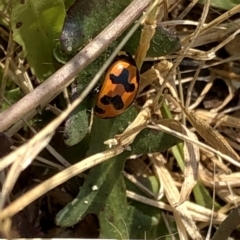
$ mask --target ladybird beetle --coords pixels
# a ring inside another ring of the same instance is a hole
[[[133,58],[130,54],[125,52],[121,52],[116,58],[113,62],[108,69],[102,86],[99,92],[97,97],[95,106],[94,111],[95,116],[102,118],[110,118],[115,117],[123,113],[127,109],[131,106],[137,95],[139,87],[140,76],[139,71]]]

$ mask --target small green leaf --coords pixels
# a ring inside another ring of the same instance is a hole
[[[181,142],[181,140],[177,138],[166,133],[151,129],[143,129],[137,136],[132,144],[131,143],[132,154],[140,154],[158,152],[162,152],[166,150],[180,142]]]
[[[53,50],[57,39],[59,38],[61,30],[65,15],[65,8],[62,0],[50,0],[46,1],[38,0],[31,0],[23,1],[13,0],[12,3],[11,22],[11,26],[13,33],[13,39],[23,47],[24,53],[31,67],[39,79],[45,79],[52,74],[55,70],[53,63],[54,63]]]
[[[71,146],[75,145],[84,139],[87,134],[89,130],[90,121],[91,107],[91,93],[90,95],[86,97],[83,101],[70,115],[66,121],[65,125],[64,134],[64,141],[66,145]],[[73,92],[72,96],[72,100],[73,100],[78,97],[81,92],[85,89],[85,84],[78,84],[78,87],[73,87],[72,92]]]
[[[240,4],[240,0],[228,0],[231,2],[237,5],[238,4]]]
[[[150,47],[147,53],[148,58],[149,57],[155,57],[164,56],[179,51],[181,48],[180,39],[173,33],[169,30],[160,26],[158,26],[157,25],[155,34],[150,44]],[[135,54],[136,49],[139,43],[139,41],[141,33],[141,29],[139,28],[133,35],[131,38],[124,47],[124,49],[132,54]],[[122,37],[120,39],[124,37],[122,35]]]
[[[100,238],[108,238],[127,239],[129,238],[128,233],[129,232],[127,220],[128,210],[128,206],[126,196],[126,190],[124,181],[122,176],[120,176],[118,170],[117,177],[118,178],[114,178],[114,184],[111,189],[108,186],[108,192],[105,197],[104,205],[99,215],[100,231]],[[121,157],[116,157],[116,161],[120,161],[124,164],[120,167],[122,172],[123,170],[125,160]],[[109,175],[113,175],[112,171]],[[108,185],[112,184],[109,181]],[[107,183],[105,181],[105,186]],[[125,157],[127,156],[122,156]]]
[[[108,162],[103,163],[96,166],[91,169],[89,174],[77,197],[62,210],[58,214],[56,218],[56,223],[62,227],[71,226],[75,224],[83,218],[86,214],[93,213],[98,214],[105,208],[106,202],[111,195],[112,192],[116,186],[118,180],[123,169],[124,163],[126,161],[122,160],[127,156],[123,156],[121,159],[117,158],[113,159],[109,159]],[[92,189],[95,185],[96,190]],[[118,193],[121,194],[121,192]]]
[[[181,142],[180,141],[177,145],[173,146],[172,147],[172,151],[175,158],[178,164],[182,171],[183,173],[184,171],[184,158],[183,147],[183,143]],[[169,119],[169,121],[172,121],[173,117],[171,111],[170,111],[168,106],[165,101],[160,109],[163,117],[164,118]]]
[[[17,101],[23,97],[23,93],[21,92],[20,88],[16,88],[14,89],[5,91],[5,98],[9,101],[7,102],[4,101],[3,105],[2,110],[4,110],[10,107],[9,103],[12,104],[16,103]]]
[[[212,205],[214,204],[214,210],[218,210],[222,207],[216,202],[214,202],[212,197],[209,192],[206,188],[202,183],[198,182],[194,188],[193,189],[193,193],[197,204],[203,206],[207,208],[212,209]]]
[[[147,56],[152,57],[163,56],[171,54],[180,50],[181,49],[181,45],[180,40],[176,34],[175,34],[170,30],[169,29],[159,26],[156,28],[156,32],[151,42],[150,48],[147,54]]]
[[[214,7],[225,10],[229,10],[234,7],[240,2],[236,0],[211,0],[211,6]],[[199,4],[200,3],[204,4],[206,0],[199,0]]]
[[[84,102],[76,108],[74,112],[70,115],[65,124],[64,135],[64,141],[66,145],[71,146],[75,145],[83,140],[86,135],[88,132],[89,123],[89,119],[90,117],[87,109],[86,108],[86,103],[85,105]]]
[[[138,222],[136,221],[141,221],[139,216],[139,212],[144,215],[152,218],[147,223],[145,222],[139,223],[138,226],[131,225],[130,232],[130,237],[137,239],[144,239],[142,238],[151,239],[167,239],[167,237],[163,238],[162,237],[170,234],[168,228],[162,218],[161,214],[161,210],[147,204],[142,203],[137,201],[129,200],[132,207],[136,211],[133,219],[128,221],[130,223],[133,221]],[[146,178],[144,177],[137,177],[138,181],[140,182],[151,191],[155,193],[159,192],[159,183],[155,176],[151,176]],[[148,197],[146,193],[140,190],[137,186],[127,179],[125,179],[126,183],[127,189],[135,193],[143,196]],[[177,232],[176,225],[174,222],[169,222],[170,228],[173,232]],[[139,229],[137,232],[135,231],[136,227]],[[128,217],[132,216],[130,213]],[[143,237],[143,232],[144,234],[145,237]]]
[[[61,36],[60,41],[63,50],[67,52],[73,52],[84,45],[85,45],[93,38],[104,29],[107,25],[111,23],[114,18],[124,10],[131,2],[131,0],[120,0],[116,1],[104,0],[87,0],[89,1],[76,0],[70,8],[68,9]]]

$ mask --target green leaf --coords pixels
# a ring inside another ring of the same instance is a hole
[[[21,92],[20,88],[16,88],[11,90],[6,90],[5,93],[5,98],[9,101],[7,102],[4,101],[3,106],[1,110],[4,110],[10,107],[9,103],[13,104],[17,102],[17,101],[23,97],[23,93]]]
[[[183,143],[181,142],[180,141],[177,145],[173,146],[172,147],[172,151],[175,158],[178,164],[182,171],[183,173],[184,171],[184,158],[183,147]],[[170,111],[168,106],[165,101],[161,107],[161,111],[163,118],[170,119],[169,121],[171,121],[173,119],[171,111]]]
[[[73,200],[73,202],[68,204],[63,210],[58,213],[56,220],[57,225],[64,226],[71,226],[75,224],[83,218],[86,214],[93,213],[98,214],[104,209],[107,199],[112,196],[111,194],[115,187],[117,187],[117,182],[123,169],[124,164],[124,160],[117,158],[111,159],[104,163],[98,165],[92,168],[88,176],[76,199]],[[94,192],[93,186],[98,187]],[[120,195],[121,191],[117,193]]]
[[[22,46],[25,55],[31,67],[34,71],[36,75],[40,80],[45,79],[49,76],[55,71],[54,64],[53,50],[56,42],[60,35],[65,15],[65,8],[62,0],[50,0],[46,1],[38,0],[30,0],[24,1],[12,0],[11,26],[14,40]]]
[[[147,204],[136,201],[130,200],[131,207],[135,209],[136,213],[132,220],[138,221],[139,218],[138,213],[139,212],[145,216],[151,217],[148,223],[143,223],[143,222],[134,228],[131,224],[130,235],[132,238],[143,239],[143,238],[148,239],[168,239],[168,237],[162,237],[169,235],[169,230],[162,218],[161,214],[161,210]],[[157,193],[159,189],[159,183],[155,176],[151,176],[146,178],[144,177],[137,177],[138,181],[140,182],[152,192]],[[127,189],[145,197],[149,197],[148,195],[127,179],[125,179],[126,183]],[[168,223],[171,227],[172,232],[177,232],[176,225],[174,221],[169,221]],[[136,227],[140,231],[135,231]],[[145,231],[144,238],[143,236],[144,230]]]
[[[234,7],[240,2],[238,1],[237,3],[237,0],[211,0],[211,6],[214,7],[225,10],[229,10]],[[199,4],[200,3],[204,4],[206,0],[199,0]]]
[[[235,4],[240,4],[240,0],[231,0],[229,1]]]
[[[79,48],[86,44],[89,40],[96,36],[105,27],[132,2],[129,0],[108,1],[104,0],[89,0],[87,3],[81,0],[76,0],[72,6],[68,9],[62,33],[60,40],[61,44],[63,50],[67,52],[75,51]],[[166,55],[180,50],[180,41],[178,37],[170,31],[162,27],[158,26],[156,29],[156,33],[154,37],[149,50],[148,55],[153,57]],[[141,28],[139,28],[125,46],[124,50],[128,51],[133,54],[134,54],[139,43],[140,36],[141,32]],[[118,43],[124,38],[126,31],[116,42]],[[112,45],[111,49],[115,49]],[[99,11],[95,11],[96,8]]]
[[[64,135],[64,141],[66,145],[71,146],[75,145],[82,141],[85,137],[87,134],[89,130],[89,115],[88,111],[86,107],[85,101],[83,104],[79,105],[75,110],[70,116],[67,120],[65,124]]]
[[[8,29],[9,27],[9,22],[8,17],[7,17],[11,10],[9,6],[9,1],[5,0],[7,1],[0,1],[0,11],[2,14],[1,18],[0,19],[0,24],[4,26]],[[6,17],[4,17],[5,15]]]
[[[74,0],[64,0],[65,8],[68,9],[74,2]]]
[[[147,234],[148,240],[150,236],[149,231],[151,227],[156,229],[159,222],[157,218],[153,216],[147,215],[143,213],[136,208],[131,206],[124,206],[127,208],[121,208],[121,206],[117,206],[117,208],[112,204],[111,208],[107,205],[107,211],[104,211],[104,214],[101,213],[99,218],[101,223],[100,230],[100,238],[123,239],[144,239]]]
[[[212,205],[214,204],[214,210],[216,211],[220,209],[222,207],[216,202],[214,202],[212,197],[209,192],[206,188],[202,183],[198,182],[194,188],[193,189],[193,193],[197,204],[203,206],[207,208],[212,209]]]
[[[123,170],[126,156],[126,152],[125,154],[119,156],[115,158],[114,162],[111,160],[115,166],[110,170],[116,170],[114,171],[108,172],[108,176],[112,176],[111,182],[105,181],[104,185],[107,186],[107,192],[105,192],[105,197],[102,198],[104,204],[101,210],[99,215],[100,231],[100,238],[116,238],[127,239],[129,238],[128,233],[129,232],[128,227],[127,218],[128,210],[128,206],[126,196],[126,190],[124,181],[121,173]],[[105,169],[102,173],[106,173]],[[108,162],[105,166],[110,164]]]
[[[88,95],[83,101],[70,115],[66,121],[65,125],[64,134],[64,141],[66,145],[71,146],[75,145],[83,140],[87,134],[89,130],[90,121],[91,107],[91,102],[92,104],[91,98],[91,94]],[[72,95],[72,100],[73,100],[78,97],[81,92],[85,89],[85,84],[78,84],[78,87],[72,89],[73,94]]]
[[[181,49],[181,45],[180,40],[174,33],[167,29],[162,27],[160,25],[156,27],[156,31],[150,44],[150,47],[147,53],[147,57],[156,57],[168,55],[178,51]],[[141,33],[141,28],[139,28],[133,35],[129,41],[128,41],[124,47],[124,49],[132,54],[135,54],[136,49],[139,43],[139,41]],[[124,36],[124,35],[118,40],[119,42]]]
[[[147,56],[151,57],[155,57],[164,56],[171,54],[180,50],[181,49],[181,45],[180,40],[176,34],[175,34],[170,30],[166,28],[160,27],[162,26],[157,26],[155,35],[154,35],[150,45],[150,48],[147,54]]]
[[[181,140],[173,136],[166,133],[160,132],[156,130],[150,129],[143,129],[137,136],[132,144],[131,143],[132,154],[144,154],[156,152],[162,152],[179,143]]]
[[[104,210],[100,212],[99,216],[100,228],[100,238],[106,238],[127,239],[131,238],[138,239],[143,239],[145,235],[150,236],[149,232],[152,227],[156,228],[159,222],[158,218],[152,215],[145,214],[134,207],[127,205],[125,190],[126,192],[124,181],[121,175],[115,183],[112,191],[106,201],[105,205]],[[138,231],[135,230],[138,229]]]
[[[91,213],[99,214],[106,206],[106,202],[115,197],[116,192],[120,195],[125,193],[125,185],[120,184],[122,181],[118,179],[122,177],[122,173],[125,161],[127,157],[130,153],[126,151],[120,155],[94,167],[90,171],[88,176],[77,197],[73,202],[68,204],[64,209],[59,212],[56,219],[56,223],[61,226],[72,226],[83,218],[86,214]],[[92,138],[89,145],[90,146],[89,155],[91,155],[104,150],[108,147],[102,143],[122,131],[127,127],[129,121],[131,121],[136,117],[136,112],[134,108],[131,108],[119,117],[112,119],[102,119],[94,118],[94,121],[91,133]],[[127,209],[127,204],[126,204],[121,200],[120,204],[126,205],[124,208]],[[97,190],[93,191],[93,186],[97,186]],[[119,211],[123,212],[120,208]],[[118,181],[120,181],[118,185]]]
[[[67,52],[75,51],[79,48],[88,43],[89,40],[93,38],[104,29],[107,25],[111,23],[114,18],[124,10],[133,0],[120,0],[116,1],[104,0],[90,0],[86,1],[80,0],[76,0],[72,6],[68,9],[66,18],[64,24],[63,29],[60,40],[61,45],[63,50]]]

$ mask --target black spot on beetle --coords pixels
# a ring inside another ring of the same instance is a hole
[[[105,95],[100,99],[100,102],[105,105],[111,105],[115,108],[113,109],[119,110],[123,109],[124,105],[123,100],[122,102],[121,96],[117,95],[113,97],[112,97]]]
[[[19,28],[22,26],[22,22],[17,22],[19,23],[16,23],[15,27],[18,29]]]
[[[114,74],[110,74],[110,80],[111,80],[113,84],[122,84],[124,88],[125,91],[128,92],[133,92],[135,89],[135,85],[133,83],[129,83],[128,81],[129,77],[129,71],[127,69],[123,69],[119,76],[115,76]]]
[[[117,95],[113,97],[111,103],[116,110],[120,110],[123,109],[124,105],[124,104],[121,97],[118,95]]]
[[[21,0],[20,3],[21,4],[25,4],[25,0]]]
[[[100,100],[101,103],[105,105],[110,105],[111,103],[112,97],[105,95],[104,95]]]
[[[95,104],[94,111],[95,112],[99,114],[104,114],[105,112],[105,110],[101,108],[100,108],[96,105]]]
[[[137,84],[141,83],[140,82],[140,75],[138,70],[137,69],[136,78]]]

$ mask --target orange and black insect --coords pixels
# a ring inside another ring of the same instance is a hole
[[[131,106],[135,99],[137,95],[139,87],[140,77],[139,71],[133,58],[129,53],[121,52],[116,58],[108,69],[102,86],[97,97],[95,106],[94,111],[95,116],[102,118],[110,118],[118,116]]]

